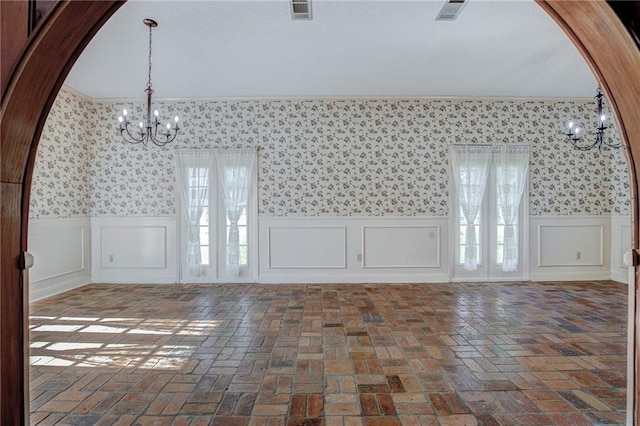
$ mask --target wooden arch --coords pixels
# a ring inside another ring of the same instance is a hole
[[[26,305],[26,284],[23,279],[24,263],[23,254],[27,249],[27,232],[31,177],[39,138],[50,108],[67,74],[81,52],[98,30],[124,2],[120,0],[100,0],[96,1],[59,1],[46,20],[30,40],[8,82],[3,82],[2,108],[0,114],[0,425],[18,425],[27,423],[28,416],[24,402],[27,369],[24,363],[26,345],[24,332]],[[625,27],[605,0],[536,0],[565,31],[590,65],[616,115],[618,128],[627,152],[632,200],[632,248],[639,249],[638,200],[640,148],[640,52]],[[630,305],[634,320],[632,344],[634,365],[633,372],[633,422],[638,425],[638,298],[638,267],[636,267],[634,285],[629,289],[633,301]]]

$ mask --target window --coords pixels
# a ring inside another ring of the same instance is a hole
[[[189,216],[195,218],[197,224],[191,232],[195,232],[195,236],[189,238],[194,240],[198,247],[195,250],[196,259],[193,260],[203,266],[208,266],[211,264],[210,235],[210,206],[211,202],[209,189],[210,185],[209,177],[210,173],[209,168],[203,167],[189,167],[188,172],[189,201],[188,208],[190,211]]]

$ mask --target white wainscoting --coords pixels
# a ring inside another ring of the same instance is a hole
[[[34,257],[34,265],[29,271],[29,301],[35,301],[91,283],[91,265],[90,218],[81,218],[35,219],[29,221],[28,250]]]
[[[447,256],[441,255],[448,252],[448,241],[440,237],[448,234],[448,218],[437,217],[424,218],[324,217],[312,218],[282,217],[259,217],[259,282],[311,283],[334,282],[359,283],[366,282],[445,282],[449,280]]]
[[[123,218],[92,218],[91,222],[92,242],[92,277],[94,282],[107,283],[176,283],[178,279],[178,259],[176,225],[175,217],[127,217]]]
[[[385,282],[448,282],[450,278],[449,239],[449,219],[445,217],[418,218],[328,217],[305,218],[259,217],[258,265],[260,269],[255,281],[262,283]],[[37,300],[90,282],[119,283],[177,283],[179,258],[175,217],[126,217],[112,218],[34,220],[30,222],[29,250],[35,255],[35,266],[30,271],[30,299]],[[530,279],[535,281],[548,280],[585,280],[614,279],[625,283],[627,271],[622,264],[622,253],[630,246],[630,222],[628,217],[546,217],[530,217]]]
[[[346,240],[347,230],[346,226],[333,227],[329,226],[270,226],[268,230],[268,249],[269,269],[345,269],[347,265],[346,254]]]
[[[624,265],[623,256],[625,252],[631,248],[631,218],[628,216],[612,216],[611,221],[611,279],[623,283],[629,283],[629,268]]]
[[[440,268],[440,226],[417,226],[362,226],[363,258],[363,268]]]
[[[532,281],[552,280],[556,281],[569,280],[603,280],[611,278],[611,216],[578,216],[546,217],[530,217],[530,277]]]

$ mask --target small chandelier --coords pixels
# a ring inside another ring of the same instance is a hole
[[[577,124],[576,120],[570,120],[566,126],[565,133],[568,138],[570,143],[577,149],[583,151],[587,151],[596,147],[600,150],[603,145],[615,149],[620,148],[621,143],[612,143],[604,138],[604,134],[607,127],[607,117],[603,110],[603,101],[604,95],[599,87],[595,97],[597,105],[597,126],[595,132],[595,139],[590,141],[581,142],[582,139],[585,133],[583,129]]]
[[[157,146],[163,146],[173,141],[176,137],[180,129],[178,123],[179,119],[176,115],[174,127],[168,122],[165,127],[158,120],[159,112],[157,109],[152,112],[152,95],[153,93],[151,76],[152,64],[151,60],[152,52],[152,28],[157,27],[159,23],[149,18],[143,20],[144,24],[149,27],[149,44],[148,67],[148,79],[147,86],[145,90],[147,94],[147,109],[146,122],[140,121],[138,126],[133,125],[129,120],[127,108],[122,111],[122,116],[118,117],[119,123],[119,128],[121,135],[125,141],[134,144],[144,143],[145,147],[149,140]]]

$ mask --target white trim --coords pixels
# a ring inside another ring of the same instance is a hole
[[[542,256],[542,245],[538,244],[537,250],[538,262],[537,266],[541,268],[550,267],[569,267],[576,266],[583,267],[594,266],[599,267],[604,266],[605,262],[604,248],[605,244],[604,237],[604,225],[566,225],[555,224],[551,225],[537,225],[537,232],[538,242],[542,241],[541,234],[542,228],[600,228],[600,259],[599,263],[584,263],[578,262],[568,263],[564,263],[542,264],[541,258]]]
[[[530,281],[588,281],[611,280],[611,274],[607,271],[584,271],[573,269],[569,271],[539,272],[532,272],[530,275]]]
[[[100,229],[101,235],[100,233],[101,242],[106,229],[107,233],[109,229],[122,229],[126,228],[135,229],[159,229],[163,231],[165,241],[169,240],[168,239],[168,226],[164,225],[147,225],[137,226],[133,225],[115,226],[102,226]],[[165,246],[163,251],[164,257],[162,266],[145,267],[123,266],[105,266],[103,262],[103,258],[101,255],[100,262],[100,269],[112,269],[125,270],[129,269],[134,270],[143,270],[166,269],[168,264],[167,251],[167,247]]]
[[[342,236],[344,255],[342,258],[342,263],[337,265],[317,266],[298,265],[294,266],[273,266],[271,255],[272,254],[269,248],[268,259],[268,267],[270,270],[279,269],[313,269],[311,270],[320,269],[347,269],[347,226],[310,226],[288,227],[280,227],[268,226],[268,236],[267,247],[271,248],[272,230],[277,229],[285,229],[289,230],[294,229],[323,229],[321,230],[335,229],[342,230]]]
[[[613,270],[611,274],[611,280],[620,283],[624,284],[628,284],[628,272],[627,274],[621,271],[617,271]]]
[[[42,219],[33,219],[29,221],[28,249],[34,256],[34,267],[26,272],[30,277],[27,289],[29,293],[28,301],[40,300],[91,283],[91,246],[90,217],[73,217],[72,218]],[[46,236],[47,234],[73,232],[73,238],[66,242],[71,244],[62,250],[55,235]],[[66,269],[57,261],[69,261]],[[53,251],[57,251],[55,257],[45,255]],[[48,275],[42,275],[39,271],[40,266],[45,269],[40,270]],[[37,275],[41,276],[34,280]]]
[[[29,301],[33,302],[48,298],[64,292],[82,287],[92,283],[91,277],[87,276],[83,276],[46,287],[46,288],[30,290],[29,295]]]
[[[450,216],[371,216],[273,216],[262,214],[258,216],[260,220],[279,221],[289,221],[296,220],[305,221],[316,220],[339,221],[409,221],[413,220],[417,221],[434,220],[448,220]]]
[[[366,225],[361,227],[361,240],[362,238],[361,249],[362,258],[361,265],[361,269],[400,269],[423,268],[441,268],[441,242],[440,238],[441,232],[441,226],[437,225],[425,226],[415,225],[405,226],[401,225],[391,226],[378,226]],[[435,264],[411,265],[384,265],[368,266],[366,263],[366,229],[435,229],[436,233],[436,245],[438,248],[436,254],[436,260]]]
[[[315,95],[301,96],[241,96],[174,98],[155,98],[155,102],[232,102],[255,101],[374,101],[378,100],[389,101],[410,101],[414,100],[427,101],[440,101],[444,100],[459,101],[488,101],[551,102],[580,102],[591,101],[593,97],[538,97],[480,96],[476,97],[470,96],[438,96],[434,95],[416,96],[388,95],[347,95],[319,96]],[[93,98],[68,85],[63,85],[61,89],[80,97],[88,101],[98,103],[125,103],[142,102],[144,97],[134,98]]]
[[[440,283],[445,284],[450,282],[448,274],[436,273],[430,273],[426,274],[387,274],[355,275],[343,276],[314,274],[312,275],[275,275],[271,274],[262,277],[256,282],[259,284],[292,284],[296,283],[307,284],[329,284],[333,283],[348,284],[383,284],[388,283],[392,284],[405,283],[420,283],[431,284]]]
[[[595,215],[551,215],[548,214],[544,215],[535,215],[530,216],[531,219],[538,220],[582,220],[607,219],[611,219],[613,216],[609,214]]]
[[[92,102],[97,102],[98,100],[99,99],[89,97],[89,96],[82,92],[72,87],[65,84],[63,84],[60,89],[60,91],[77,97],[80,98],[85,101]]]

